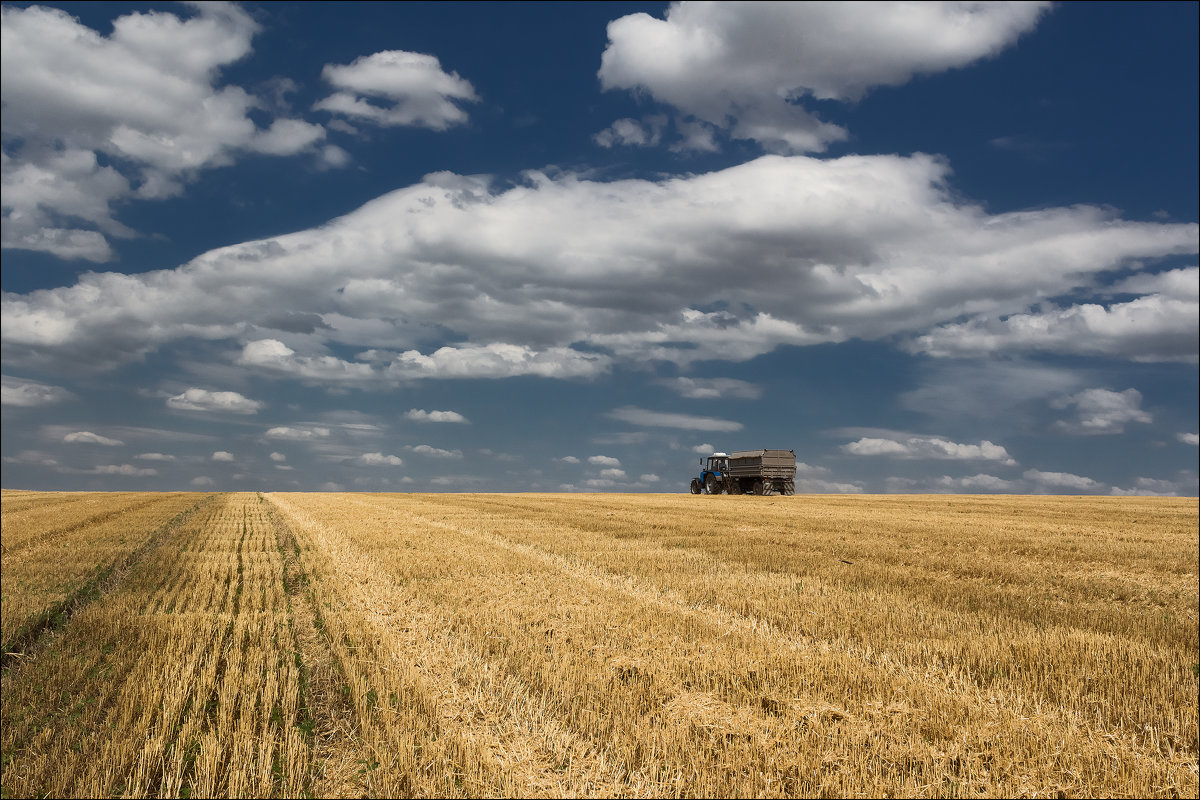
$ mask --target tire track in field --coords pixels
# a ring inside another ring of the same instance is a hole
[[[295,725],[302,731],[308,747],[300,786],[286,787],[290,796],[343,797],[361,795],[364,788],[356,776],[362,748],[348,746],[360,739],[353,708],[346,702],[340,690],[346,681],[317,623],[319,616],[309,584],[310,579],[299,558],[300,549],[295,533],[274,504],[269,504],[267,517],[275,532],[279,550],[284,562],[284,580],[297,663],[301,677],[299,713]]]
[[[129,504],[99,512],[91,516],[59,527],[53,528],[31,537],[3,547],[3,555],[10,559],[21,552],[41,544],[56,536],[60,536],[130,513],[140,510],[154,504],[167,501],[167,496],[155,496],[148,499],[134,498]],[[16,524],[16,520],[10,520],[9,525]]]
[[[66,598],[35,617],[20,628],[4,643],[0,669],[6,672],[13,668],[15,661],[34,658],[47,633],[65,626],[75,614],[88,605],[117,590],[132,568],[150,553],[197,512],[212,502],[216,495],[209,495],[160,526],[140,545],[128,554],[105,567]],[[129,507],[122,512],[137,510]],[[111,514],[102,516],[106,519],[111,518]],[[146,507],[147,502],[136,507]],[[81,525],[70,529],[78,529]]]

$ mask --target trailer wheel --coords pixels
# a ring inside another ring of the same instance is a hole
[[[793,496],[795,493],[795,485],[793,481],[789,480],[783,483],[781,490],[781,494],[787,496]]]
[[[717,495],[721,494],[721,485],[711,474],[706,482],[706,487],[710,495]]]
[[[745,494],[740,482],[736,479],[732,479],[727,486],[727,492],[731,495],[740,495]]]
[[[693,478],[690,485],[690,490],[692,494],[697,495],[701,493],[702,489],[701,484],[698,478]]]
[[[761,496],[765,494],[763,481],[758,480],[753,483],[753,491],[752,489],[754,495]]]

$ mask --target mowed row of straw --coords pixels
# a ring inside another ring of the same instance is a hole
[[[310,573],[329,619],[347,645],[338,655],[358,708],[360,733],[378,754],[372,787],[381,793],[734,795],[815,794],[1187,795],[1196,793],[1197,538],[1195,501],[1067,498],[780,498],[272,495],[313,557]]]
[[[5,795],[315,796],[901,796],[1196,796],[1197,784],[1197,507],[1195,499],[474,495],[243,494],[218,496],[155,536],[123,580],[3,674],[2,782]],[[5,493],[25,515],[55,504]]]

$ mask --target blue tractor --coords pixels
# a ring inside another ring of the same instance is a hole
[[[700,476],[692,479],[690,487],[692,494],[706,493],[711,494],[721,494],[725,486],[725,477],[728,470],[726,453],[717,452],[708,457],[706,464],[705,459],[700,459],[701,471]]]

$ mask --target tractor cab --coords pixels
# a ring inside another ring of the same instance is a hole
[[[714,473],[722,477],[727,472],[727,454],[723,453],[714,453],[712,456],[708,457],[706,466],[702,460],[701,462],[705,473]]]

